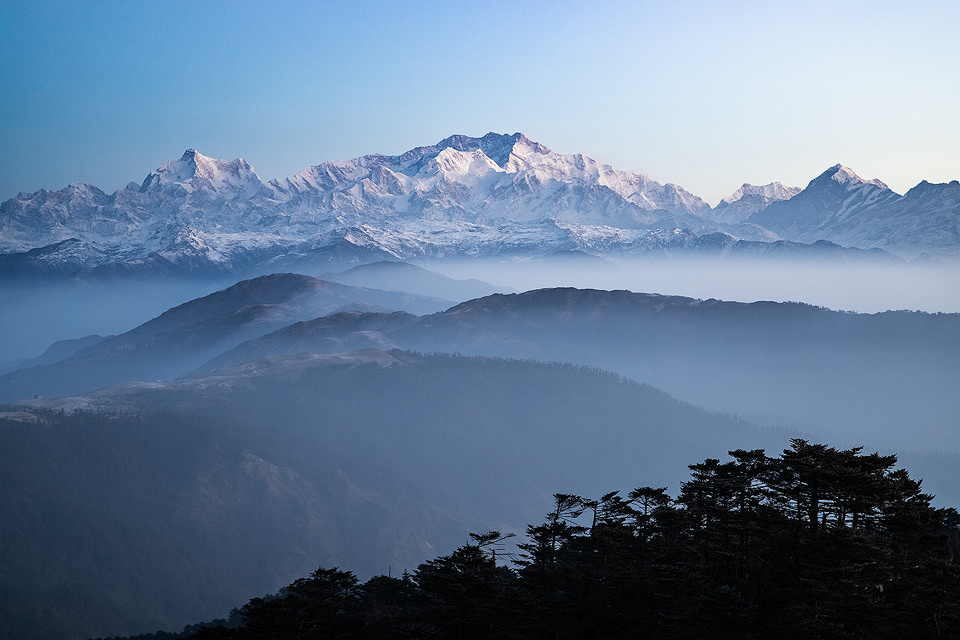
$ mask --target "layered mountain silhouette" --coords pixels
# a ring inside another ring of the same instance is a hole
[[[653,385],[699,405],[742,413],[764,411],[778,415],[783,423],[801,422],[824,429],[833,437],[862,438],[905,445],[903,426],[912,423],[912,443],[928,442],[927,447],[960,450],[960,442],[950,426],[960,403],[950,389],[960,382],[960,373],[955,364],[960,354],[960,315],[905,312],[870,314],[845,313],[797,303],[741,303],[639,293],[561,288],[506,295],[494,295],[466,302],[440,313],[421,317],[363,313],[339,314],[299,323],[237,346],[204,365],[208,369],[283,353],[316,352],[331,353],[342,346],[396,348],[577,363],[605,368]]]
[[[451,301],[397,291],[387,291],[347,285],[296,274],[275,274],[241,282],[222,291],[182,304],[123,334],[91,341],[89,345],[71,343],[37,360],[23,363],[15,370],[0,377],[0,403],[38,395],[60,395],[80,392],[131,380],[151,381],[170,378],[186,373],[226,350],[247,340],[299,321],[351,309],[378,311],[400,309],[420,313],[436,311],[453,305]],[[57,360],[57,352],[65,355]]]
[[[197,620],[223,616],[249,598],[272,592],[319,565],[349,567],[363,576],[401,573],[463,543],[472,531],[522,531],[526,524],[539,521],[557,491],[598,493],[611,486],[678,485],[690,457],[705,457],[725,447],[781,446],[783,434],[765,434],[730,417],[714,415],[617,376],[565,365],[367,350],[348,354],[279,356],[164,383],[127,385],[77,397],[37,401],[32,409],[0,411],[0,594],[0,631],[9,637],[78,639],[178,629]]]
[[[953,390],[960,381],[960,315],[895,311],[873,314],[839,312],[798,303],[743,303],[629,292],[559,288],[485,296],[455,305],[406,293],[357,288],[292,273],[247,280],[223,291],[183,304],[132,330],[76,350],[60,360],[21,368],[0,376],[0,400],[10,402],[33,397],[79,393],[130,380],[152,382],[174,378],[194,370],[208,371],[268,357],[313,353],[328,354],[363,348],[394,349],[565,362],[604,368],[655,386],[684,400],[716,410],[771,414],[773,423],[814,425],[835,437],[857,439],[869,434],[877,443],[903,444],[903,425],[908,424],[930,447],[960,451],[960,437],[950,428],[960,404]],[[342,274],[347,280],[374,271],[423,275],[423,269],[404,264],[381,264]]]
[[[387,291],[295,274],[260,276],[173,308],[126,333],[58,344],[38,360],[0,377],[0,448],[0,555],[0,630],[13,638],[89,637],[146,632],[225,615],[230,608],[324,565],[349,567],[363,574],[399,573],[462,543],[471,531],[519,531],[542,518],[557,490],[595,496],[611,487],[676,485],[686,477],[686,464],[725,449],[764,447],[774,453],[802,428],[839,445],[941,451],[937,456],[904,456],[929,490],[949,501],[960,497],[956,476],[960,315],[909,312],[845,313],[797,303],[741,303],[619,291],[560,288],[485,295],[456,304],[401,291],[461,293],[484,284],[445,279],[408,264],[383,262],[328,277],[398,289]],[[732,413],[766,412],[769,428],[758,429]]]
[[[342,272],[330,272],[321,274],[319,278],[350,285],[393,291],[402,291],[418,295],[457,301],[476,298],[495,293],[503,292],[503,288],[477,279],[457,280],[409,263],[390,261],[382,261],[357,266]]]

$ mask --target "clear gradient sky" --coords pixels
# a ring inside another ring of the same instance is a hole
[[[746,182],[762,184],[777,180],[800,187],[838,161],[866,178],[880,178],[901,194],[923,179],[938,183],[960,178],[960,2],[953,0],[810,2],[678,0],[592,3],[557,1],[239,1],[201,0],[72,2],[5,0],[0,6],[0,200],[42,188],[60,189],[71,181],[90,182],[110,193],[191,147],[217,158],[246,157],[263,179],[285,177],[316,163],[374,153],[395,154],[454,134],[523,133],[561,153],[583,153],[614,166],[678,184],[714,204]]]

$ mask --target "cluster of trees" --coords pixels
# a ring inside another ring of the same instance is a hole
[[[640,487],[625,495],[615,491],[596,499],[560,493],[543,523],[527,527],[526,540],[513,547],[501,533],[471,534],[471,542],[400,577],[377,576],[362,584],[351,572],[322,568],[271,596],[253,599],[226,619],[186,629],[182,637],[198,639],[377,638],[527,639],[596,638],[960,638],[960,517],[955,509],[938,509],[905,470],[895,468],[897,457],[863,453],[861,448],[843,450],[794,438],[790,448],[774,459],[761,450],[730,452],[731,460],[710,459],[690,466],[691,476],[674,500],[663,488]]]

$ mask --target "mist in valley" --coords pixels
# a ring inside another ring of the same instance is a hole
[[[485,260],[421,260],[421,267],[460,280],[474,280],[491,285],[483,289],[463,287],[457,297],[453,288],[396,277],[380,281],[365,279],[366,286],[384,289],[400,289],[456,303],[495,291],[507,293],[550,287],[573,287],[631,291],[734,301],[796,301],[832,309],[871,313],[902,309],[939,313],[960,313],[960,263],[836,264],[811,261],[787,263],[783,260],[675,259],[610,260],[577,253],[514,262]],[[0,285],[0,328],[0,369],[17,359],[36,357],[55,341],[81,338],[90,334],[109,335],[127,331],[172,307],[234,284],[240,277],[189,278],[156,276],[90,280],[79,279],[23,281],[8,279]],[[330,269],[328,265],[307,266],[296,272],[323,278],[345,273],[348,268]],[[348,283],[357,281],[356,275],[340,280]]]
[[[953,426],[960,409],[954,393],[959,368],[951,358],[952,344],[925,343],[920,347],[906,335],[861,335],[847,344],[832,339],[818,345],[815,332],[801,344],[760,332],[754,338],[746,333],[759,327],[744,325],[734,341],[719,331],[711,343],[693,339],[687,347],[679,337],[629,336],[637,348],[593,345],[605,336],[537,336],[540,346],[526,350],[514,342],[452,345],[422,334],[415,340],[342,342],[343,346],[382,346],[441,351],[457,348],[465,353],[571,362],[608,369],[710,410],[736,414],[761,425],[788,427],[846,444],[868,440],[876,446],[909,447],[914,450],[960,452],[960,434]],[[405,291],[411,299],[358,298],[352,308],[370,311],[401,311],[421,315],[443,310],[470,299],[495,292],[510,293],[555,287],[643,292],[705,300],[797,302],[833,310],[875,315],[890,310],[910,310],[936,314],[960,313],[960,265],[953,263],[851,263],[749,259],[656,259],[612,261],[576,252],[522,261],[423,261],[420,268],[405,263],[384,263],[337,270],[323,264],[302,270],[306,274],[361,287]],[[232,285],[235,279],[190,280],[152,278],[148,280],[72,281],[6,284],[1,292],[7,303],[0,308],[0,374],[25,359],[36,358],[56,341],[122,334],[177,305]],[[350,307],[348,292],[338,306],[325,307],[324,314]],[[217,353],[197,357],[196,366]],[[293,320],[311,319],[305,311]],[[238,335],[255,338],[258,330]],[[652,331],[638,323],[636,332]],[[860,371],[870,372],[859,382]],[[589,322],[579,328],[588,333]]]
[[[68,281],[5,285],[0,390],[5,485],[17,490],[0,496],[5,511],[25,526],[6,531],[21,553],[8,559],[22,596],[13,606],[65,589],[75,602],[108,601],[104,616],[82,614],[91,633],[138,633],[212,617],[325,564],[369,574],[402,571],[458,545],[468,532],[494,529],[518,533],[548,510],[553,492],[574,492],[590,496],[647,485],[678,490],[691,463],[740,447],[780,452],[794,437],[894,454],[943,506],[960,505],[960,434],[955,421],[960,414],[960,293],[955,265],[794,263],[715,260],[612,261],[576,253],[518,262],[428,262],[304,268],[305,276],[272,276],[254,279]],[[87,559],[66,570],[67,587],[27,531],[39,532],[47,544]],[[152,575],[153,582],[135,590],[135,604],[125,604],[110,575]],[[112,339],[63,343],[44,358],[17,365],[17,358],[36,358],[57,340],[76,340],[94,333]],[[69,518],[80,536],[61,536],[57,513]],[[165,559],[142,551],[152,547],[167,549]],[[67,608],[60,628],[76,628]]]
[[[650,363],[629,353],[618,361],[613,358],[592,362],[661,388],[682,399],[715,411],[735,413],[759,425],[787,427],[847,446],[861,443],[898,450],[960,452],[960,431],[957,427],[960,401],[955,400],[960,364],[934,343],[925,352],[911,351],[910,340],[901,334],[871,346],[869,336],[860,336],[857,344],[760,344],[750,344],[749,336],[738,345],[712,344],[699,353],[677,351]],[[851,263],[754,259],[672,259],[608,260],[575,253],[512,264],[480,261],[452,262],[428,265],[452,277],[485,279],[521,291],[551,287],[576,287],[679,295],[702,300],[798,302],[833,310],[873,315],[900,309],[937,314],[960,314],[960,264],[955,262],[925,263],[885,262]],[[863,367],[872,371],[870,380],[857,378]],[[764,376],[751,375],[751,368],[765,371]]]
[[[931,312],[960,313],[960,262],[932,262],[872,261],[845,263],[830,260],[748,259],[683,257],[607,259],[576,252],[515,262],[483,260],[422,261],[423,266],[455,278],[477,278],[519,291],[550,287],[571,287],[605,289],[625,289],[630,291],[744,302],[764,301],[796,301],[837,310],[871,313],[902,309]]]
[[[125,332],[157,316],[172,307],[223,288],[233,283],[233,278],[201,278],[197,279],[153,277],[147,278],[121,278],[104,280],[62,279],[15,280],[6,278],[0,284],[0,328],[0,372],[21,359],[38,357],[56,341],[77,339],[94,334],[106,336]]]

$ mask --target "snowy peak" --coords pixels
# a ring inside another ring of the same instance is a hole
[[[647,211],[658,209],[687,213],[700,213],[710,208],[700,198],[675,185],[658,183],[645,175],[621,171],[581,154],[567,155],[560,154],[520,133],[500,134],[491,132],[479,139],[465,136],[452,136],[438,143],[437,147],[447,147],[465,150],[479,150],[507,173],[516,175],[517,184],[545,184],[549,181],[585,188],[607,188],[632,206]]]
[[[443,176],[461,183],[475,183],[477,178],[481,178],[492,172],[503,172],[501,168],[480,149],[469,151],[463,151],[450,147],[444,149],[432,160],[421,169],[421,174],[435,171]]]
[[[768,202],[783,200],[787,200],[799,193],[802,189],[798,187],[788,187],[779,182],[773,182],[766,185],[757,186],[745,183],[735,192],[721,201],[729,205],[750,197],[756,197],[764,199]]]
[[[187,183],[199,173],[203,173],[201,166],[209,164],[212,160],[200,154],[194,149],[189,149],[177,160],[172,160],[162,163],[159,168],[148,175],[141,186],[140,191],[144,193],[152,189],[157,189],[166,184],[177,183]]]
[[[878,179],[864,180],[851,169],[841,164],[837,164],[827,170],[810,183],[812,185],[820,181],[830,180],[842,185],[848,189],[856,188],[862,185],[872,185],[884,189],[890,189],[887,185]]]
[[[864,180],[848,167],[838,163],[810,182],[803,191],[787,201],[776,202],[750,217],[749,222],[770,230],[787,240],[810,243],[825,239],[847,246],[887,248],[890,239],[883,239],[889,232],[888,223],[882,222],[883,212],[903,198],[879,180]]]
[[[481,152],[500,168],[506,169],[512,157],[521,157],[533,154],[554,154],[545,146],[530,140],[522,133],[504,134],[491,132],[479,138],[458,134],[450,136],[431,146],[417,147],[406,152],[396,159],[402,167],[418,167],[425,161],[448,149],[466,153]]]
[[[386,220],[466,222],[487,224],[493,221],[510,222],[558,219],[589,224],[617,225],[632,228],[659,224],[664,216],[695,216],[710,209],[701,199],[674,185],[662,185],[643,175],[621,171],[582,155],[561,155],[520,133],[502,134],[490,132],[480,138],[454,134],[433,145],[414,148],[398,156],[369,155],[342,162],[325,162],[288,179],[272,181],[269,185],[274,199],[297,211],[297,220],[336,218],[341,224],[376,223]]]
[[[745,183],[735,192],[722,200],[708,215],[711,220],[727,224],[736,224],[744,221],[752,215],[764,209],[772,203],[788,200],[800,193],[802,189],[798,187],[788,187],[779,182],[773,182],[766,185],[757,186]]]
[[[453,135],[439,142],[434,148],[439,151],[449,148],[464,152],[473,152],[479,150],[501,168],[506,168],[512,156],[523,157],[532,154],[548,155],[553,153],[550,149],[538,143],[532,141],[521,133],[507,134],[501,134],[490,132],[480,138],[475,138],[463,135]]]
[[[520,133],[516,133],[508,138],[513,143],[509,145],[509,153],[506,147],[489,146],[484,152],[494,154],[490,157],[496,157],[495,161],[504,167],[521,159],[527,159],[539,157],[558,157],[560,156],[544,145],[533,141]]]
[[[240,157],[230,162],[204,156],[194,149],[187,149],[179,159],[165,162],[158,169],[147,176],[140,188],[141,193],[165,190],[172,186],[181,188],[190,193],[200,190],[209,191],[228,198],[249,197],[253,195],[260,189],[262,182],[249,164]]]

